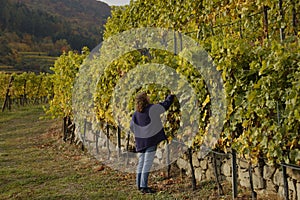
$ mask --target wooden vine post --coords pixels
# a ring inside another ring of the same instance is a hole
[[[28,80],[24,79],[23,92],[22,101],[21,105],[24,106],[26,101],[27,104],[27,100],[26,89],[27,81]]]
[[[269,38],[268,29],[268,8],[269,10],[268,6],[263,6],[263,17],[264,33],[264,38],[268,39]]]
[[[170,152],[169,143],[167,140],[166,147],[166,157],[167,171],[167,177],[170,178],[171,165],[170,162]]]
[[[122,156],[121,155],[121,129],[118,125],[117,130],[117,138],[118,152],[118,157]]]
[[[84,147],[86,134],[86,130],[87,122],[85,118],[84,123],[84,129],[82,141],[81,150],[84,151]]]
[[[11,75],[9,82],[6,92],[5,99],[2,107],[2,111],[3,113],[6,107],[10,110],[11,110],[10,95],[10,89],[12,85],[12,83],[14,79],[13,75],[12,77]]]
[[[257,199],[257,194],[254,189],[253,179],[252,166],[252,162],[250,161],[248,169],[249,175],[250,185],[251,191],[251,195],[253,200],[256,199]]]
[[[218,168],[217,163],[216,155],[213,151],[212,153],[213,158],[213,162],[214,172],[215,176],[218,189],[218,192],[220,196],[224,195],[224,192],[221,184],[219,178],[219,176],[217,168]]]
[[[38,104],[38,101],[41,100],[39,97],[40,92],[43,80],[43,78],[41,75],[40,80],[37,91],[36,96],[34,100],[34,104]]]
[[[189,164],[190,164],[191,171],[192,187],[193,190],[196,190],[196,182],[195,173],[193,165],[192,156],[192,149],[190,146],[188,149]]]
[[[96,139],[95,144],[96,142],[95,146],[96,144],[96,154],[99,154],[99,146],[98,142],[99,142],[100,131],[98,129],[96,132],[95,138],[96,137],[95,141]]]
[[[129,152],[130,138],[130,132],[127,132],[127,137],[126,152],[126,167],[128,165],[129,161]]]
[[[237,198],[238,194],[238,190],[237,175],[237,167],[236,154],[236,150],[232,148],[231,149],[231,157],[232,155],[231,159],[232,175],[232,197],[233,199]],[[236,135],[233,131],[232,133],[231,140],[236,137]]]
[[[232,149],[232,195],[233,199],[237,198],[238,194],[238,190],[237,175],[237,169],[236,154],[236,150],[234,149]]]
[[[110,160],[111,153],[110,148],[110,128],[108,122],[106,125],[106,142],[108,154],[108,160]]]
[[[284,192],[284,198],[285,200],[289,200],[289,189],[287,177],[287,172],[286,167],[282,162],[282,172],[283,176]]]

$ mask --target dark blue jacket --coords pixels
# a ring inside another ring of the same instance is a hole
[[[158,144],[162,141],[167,139],[163,127],[160,116],[162,113],[169,109],[174,99],[174,95],[170,95],[164,100],[166,101],[156,104],[150,104],[145,107],[142,112],[137,112],[139,111],[134,112],[130,125],[130,127],[135,136],[136,150],[137,152],[141,152],[147,148]]]

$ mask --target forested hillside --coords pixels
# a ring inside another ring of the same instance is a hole
[[[110,16],[110,7],[105,3],[94,0],[87,0],[83,1],[75,0],[38,0],[0,0],[0,66],[12,66],[22,71],[44,71],[48,64],[53,62],[53,57],[59,56],[65,50],[73,49],[78,51],[84,46],[92,48],[99,43],[102,39],[103,26],[108,16]],[[40,60],[32,59],[42,55],[42,61],[46,66],[41,64]],[[50,56],[49,58],[44,56]]]

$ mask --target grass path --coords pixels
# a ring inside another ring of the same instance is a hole
[[[134,174],[126,174],[112,170],[104,166],[74,145],[62,142],[60,135],[60,124],[57,120],[43,119],[39,119],[43,114],[42,106],[23,107],[11,112],[5,112],[0,114],[0,199],[178,199],[190,199],[189,194],[184,192],[173,193],[169,190],[159,192],[153,195],[144,195],[139,193],[136,189],[134,183]],[[165,180],[166,190],[170,180]],[[179,188],[174,188],[177,192]],[[151,180],[155,180],[154,176]]]
[[[94,199],[115,200],[124,199],[128,200],[137,199],[141,199],[145,200],[152,199],[186,199],[197,200],[205,199],[209,200],[218,199],[231,199],[230,185],[226,182],[223,186],[227,195],[222,197],[218,197],[216,185],[210,182],[198,184],[198,190],[192,191],[189,177],[182,178],[179,173],[173,173],[173,177],[167,179],[159,172],[151,173],[150,180],[150,184],[159,191],[155,194],[144,195],[137,191],[135,185],[135,175],[119,172],[104,166],[88,154],[80,150],[80,148],[62,141],[61,134],[61,122],[54,120],[40,118],[44,116],[42,106],[31,106],[29,107],[22,107],[10,112],[0,113],[0,200],[5,199],[69,199]],[[242,195],[237,199],[250,199],[249,195]]]

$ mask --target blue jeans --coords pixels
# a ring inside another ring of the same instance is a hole
[[[157,147],[156,144],[155,146],[149,147],[143,151],[144,152],[139,153],[139,157],[137,169],[136,182],[138,189],[143,188],[147,188],[148,186],[148,178],[151,167],[152,166],[156,151]]]

